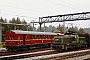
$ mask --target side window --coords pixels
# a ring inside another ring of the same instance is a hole
[[[38,39],[40,39],[40,35],[37,35]]]
[[[50,39],[50,35],[48,35],[48,39]]]
[[[35,38],[36,40],[36,35],[32,35],[34,40]]]
[[[61,43],[63,43],[63,38],[59,38],[61,39]]]
[[[39,39],[39,35],[36,35],[36,39]]]
[[[40,39],[42,39],[42,35],[40,35]]]
[[[32,39],[34,39],[34,37],[36,36],[32,35]]]
[[[29,35],[29,38],[32,39],[32,35]]]
[[[12,35],[10,35],[10,39],[13,40],[14,38],[14,36]]]
[[[59,42],[59,38],[55,38],[54,40],[55,42]]]
[[[35,39],[38,39],[38,37],[39,36],[35,35]]]
[[[72,40],[75,41],[75,37],[73,37]]]
[[[7,41],[9,38],[9,36],[7,34],[6,37]]]
[[[18,36],[18,40],[20,40],[20,36]]]
[[[33,38],[36,39],[38,38],[37,35],[33,35]]]
[[[49,38],[47,34],[46,37],[47,40]]]
[[[26,34],[25,39],[27,39],[27,35]]]
[[[46,39],[46,36],[44,34],[43,38]]]
[[[53,34],[52,36],[52,40],[54,38]]]
[[[52,35],[50,35],[50,39],[52,39]]]
[[[51,38],[52,39],[55,37],[52,35]]]

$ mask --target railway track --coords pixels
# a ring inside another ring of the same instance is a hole
[[[10,60],[17,59],[30,58],[34,58],[38,57],[36,58],[41,57],[42,57],[51,55],[54,57],[43,58],[45,59],[41,58],[43,59],[39,58],[42,60],[46,59],[45,60],[53,59],[57,58],[55,59],[60,59],[62,56],[62,59],[65,59],[65,57],[70,58],[70,56],[71,55],[58,56],[53,56],[53,55],[56,55],[69,52],[74,52],[72,50],[64,51],[66,52],[62,51],[64,52],[59,52],[55,51],[50,48],[43,48],[39,49],[36,49],[23,51],[17,52],[10,52],[8,53],[7,51],[6,55],[4,55],[5,53],[1,55],[0,53],[0,60],[7,60],[5,59]],[[83,48],[78,50],[79,51],[83,49],[84,50],[89,49],[90,48]],[[80,55],[75,55],[80,53],[76,53],[76,54],[72,54],[71,56],[74,55],[79,56]],[[80,54],[83,55],[85,54]],[[88,53],[90,53],[89,51]],[[76,56],[72,56],[74,57]]]
[[[2,51],[0,52],[0,56],[4,56],[11,55],[19,54],[26,53],[34,52],[47,50],[53,50],[50,48],[38,48],[40,49],[37,48],[28,50],[18,51],[14,52],[16,51],[12,52],[14,51],[9,52],[11,51]]]
[[[28,57],[28,58],[16,59],[16,60],[69,60],[69,58],[80,57],[81,56],[87,55],[88,53],[89,57],[90,57],[90,49],[87,50],[80,50],[80,51],[62,52],[62,53],[57,53],[57,54],[49,54],[49,55],[35,56],[35,57]],[[85,59],[84,57],[83,59]],[[78,58],[76,59],[77,60]],[[80,58],[79,58],[80,59]],[[72,60],[72,59],[71,59]],[[75,59],[74,59],[75,60]]]
[[[59,53],[57,52],[52,52],[55,50],[44,50],[46,51],[41,51],[28,53],[18,54],[14,55],[2,56],[0,58],[1,59],[5,60],[3,59],[10,59],[8,60],[15,59],[26,58],[30,57],[39,56],[43,54],[46,55],[50,53],[51,52],[53,54]]]

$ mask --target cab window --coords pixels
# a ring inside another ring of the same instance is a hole
[[[6,37],[7,41],[9,38],[9,36],[7,34]]]
[[[75,37],[73,37],[72,40],[75,41]]]
[[[10,35],[10,39],[13,40],[14,38],[14,36],[12,35]]]

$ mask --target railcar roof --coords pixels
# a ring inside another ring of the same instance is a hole
[[[14,34],[33,34],[37,35],[35,34],[40,35],[58,35],[56,33],[48,32],[40,32],[32,31],[28,31],[16,30],[11,30],[11,31],[16,33]]]

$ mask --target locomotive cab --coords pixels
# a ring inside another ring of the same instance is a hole
[[[70,49],[74,49],[79,48],[83,46],[83,47],[86,46],[87,42],[86,44],[86,38],[84,37],[80,37],[77,35],[65,35],[61,36],[55,36],[54,38],[53,47],[52,45],[53,49],[60,51]]]
[[[73,35],[64,35],[62,36],[55,36],[54,38],[53,47],[54,49],[62,51],[62,50],[66,50],[71,47],[72,44],[76,44],[77,42],[77,40],[75,36]],[[59,48],[60,48],[60,49],[59,50]]]

